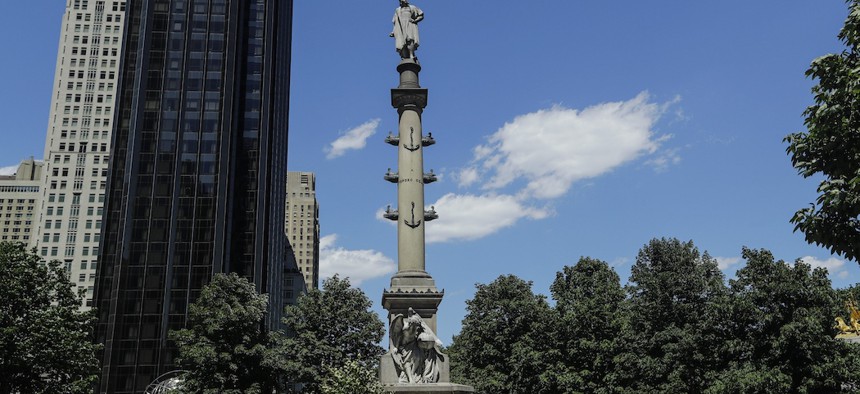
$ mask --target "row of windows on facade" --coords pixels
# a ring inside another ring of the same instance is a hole
[[[0,240],[5,241],[10,241],[8,240],[15,241],[27,241],[31,238],[27,235],[20,236],[18,235],[2,235],[1,237],[0,235]]]
[[[71,155],[67,154],[65,155],[61,155],[54,152],[52,160],[55,164],[61,162],[65,164],[71,162]],[[102,163],[107,164],[109,161],[109,156],[107,155],[99,156],[101,155],[88,155],[94,158],[93,159],[92,164],[98,164]],[[78,155],[77,164],[80,165],[85,165],[87,155],[83,154]]]
[[[14,210],[19,211],[24,211],[25,206],[18,206],[14,207]],[[27,206],[27,211],[32,211],[34,206],[30,205],[32,206]],[[12,206],[5,207],[6,210],[11,211],[13,210],[13,206]],[[4,206],[0,206],[0,211],[4,210]],[[35,203],[30,203],[33,204]],[[7,216],[9,215],[8,213]]]
[[[310,249],[312,248],[312,243],[302,243],[290,242],[290,243],[294,250],[301,249],[305,248]]]
[[[47,202],[57,202],[61,203],[65,202],[66,198],[66,194],[58,194],[52,193],[48,195]],[[103,203],[105,199],[105,194],[88,194],[88,203],[95,203],[96,199],[99,203]],[[81,198],[80,194],[74,194],[71,201],[74,206],[80,204]]]
[[[99,59],[93,58],[89,59],[79,58],[81,59],[74,58],[69,61],[69,67],[89,67],[93,68],[99,66]],[[100,63],[102,68],[110,67],[115,69],[117,65],[117,60],[113,59],[110,60],[106,59],[101,59]],[[74,78],[74,70],[70,70],[70,76]]]
[[[64,212],[64,207],[62,206],[54,207],[50,206],[45,209],[45,216],[54,216],[55,211],[57,216],[63,216]],[[95,207],[87,207],[87,216],[93,216],[95,210],[95,216],[102,216],[103,212],[103,208],[99,207],[94,210]],[[80,207],[76,205],[70,208],[70,216],[80,216]]]
[[[29,229],[30,224],[26,224],[27,227],[22,228],[20,227],[11,227],[10,221],[5,221],[3,231],[5,233],[11,232],[14,233],[21,233],[19,232],[29,233],[30,231],[30,227]],[[16,226],[21,226],[20,221],[16,221],[15,223],[20,223],[15,225]],[[27,222],[30,223],[32,222]]]
[[[98,48],[92,48],[72,46],[71,51],[71,55],[76,55],[87,56],[89,53],[89,56],[98,56],[99,52]],[[116,57],[119,53],[118,48],[108,48],[106,47],[101,49],[102,56],[109,56]]]
[[[97,260],[88,261],[83,259],[79,264],[79,270],[88,270],[95,271],[97,267]],[[65,262],[65,268],[64,266],[66,272],[71,272],[73,263],[74,261],[71,259],[67,259],[63,262]]]
[[[90,24],[74,24],[74,32],[79,32],[86,33],[90,32],[91,26]],[[107,34],[115,33],[119,33],[121,29],[120,25],[108,25],[104,27],[104,33]],[[93,33],[100,34],[102,25],[96,24],[92,30]],[[118,22],[119,18],[118,17],[116,21]],[[113,22],[113,20],[110,21]]]
[[[124,12],[126,7],[126,1],[112,1],[111,6],[113,11],[120,11]],[[73,9],[86,9],[89,4],[89,0],[74,0],[73,5]],[[105,1],[96,1],[96,5],[103,6],[106,4]]]
[[[192,9],[193,13],[202,14],[225,14],[227,0],[213,0],[210,11],[208,2],[195,1]],[[174,7],[173,11],[178,12],[184,12],[187,10],[186,3],[187,2],[181,1],[174,2]],[[166,2],[156,3],[155,8],[155,12],[168,12],[169,8]]]
[[[90,136],[91,132],[88,130],[81,130],[80,133],[76,130],[61,130],[60,139],[69,139],[76,140],[80,135],[80,140],[90,140]],[[92,139],[108,139],[111,133],[107,130],[98,131],[100,130],[93,130],[92,133]]]
[[[95,37],[86,36],[74,35],[72,39],[72,44],[78,44],[101,45],[101,44],[108,45],[119,45],[120,41],[118,36],[110,37],[104,37],[103,43],[100,36],[93,36]],[[92,40],[89,39],[92,38]]]
[[[70,173],[70,169],[65,167],[61,168],[60,167],[56,167],[52,169],[52,176],[56,177],[60,176],[67,177]],[[104,167],[102,168],[92,168],[90,172],[92,177],[96,177],[101,176],[106,177],[108,174],[108,169]],[[84,177],[86,168],[82,167],[76,167],[74,176],[79,177]]]
[[[307,212],[303,211],[293,210],[292,215],[293,218],[315,218],[315,211],[309,211]]]
[[[48,243],[49,242],[57,243],[61,242],[61,233],[45,233],[42,238],[42,242]],[[96,232],[97,233],[84,233],[83,240],[85,242],[100,242],[100,233]],[[67,233],[65,243],[73,243],[77,242],[77,231],[71,231]]]
[[[33,213],[29,212],[27,214],[19,213],[14,214],[15,219],[20,219],[25,218],[30,219],[34,216]],[[14,216],[10,213],[5,213],[5,218],[11,218]],[[7,219],[6,224],[8,225],[9,221]],[[27,221],[27,225],[31,224],[29,223],[31,222]],[[28,207],[28,211],[33,211],[29,209]]]
[[[20,204],[24,204],[26,203],[33,204],[35,203],[35,199],[6,199],[0,198],[0,204],[5,204],[3,203],[11,204],[15,203]],[[0,191],[6,191],[1,188],[6,187],[4,186],[0,186]],[[35,192],[38,192],[38,186],[36,186]],[[0,206],[0,210],[4,209],[2,208],[4,207]],[[29,188],[31,187],[26,187]],[[34,190],[29,190],[32,191]]]
[[[68,181],[51,181],[49,188],[51,190],[66,190],[68,185]],[[91,181],[89,186],[89,190],[106,190],[106,181]],[[76,180],[72,182],[73,186],[73,190],[83,190],[84,181],[80,180]]]
[[[83,131],[89,131],[88,129],[92,127],[99,128],[103,127],[108,128],[110,125],[110,119],[106,118],[105,119],[97,118],[93,123],[91,117],[85,116],[79,123],[79,118],[63,118],[61,125],[63,127],[72,127],[76,128],[80,125]],[[100,131],[96,130],[96,136]],[[100,132],[105,132],[109,130],[104,130]],[[62,138],[66,136],[61,135]]]
[[[99,82],[96,86],[96,82],[92,81],[86,82],[86,87],[87,91],[94,91],[97,85],[99,91],[114,91],[114,82]],[[68,90],[75,90],[79,91],[84,89],[84,82],[77,81],[79,82],[68,82],[66,86]],[[92,113],[92,106],[84,106],[84,114],[86,115]],[[96,114],[99,115],[102,107],[96,107]],[[105,107],[105,110],[107,111],[112,107]],[[80,108],[78,107],[65,107],[68,108]],[[74,114],[78,114],[75,111]],[[110,113],[106,112],[108,114]]]
[[[85,13],[79,12],[74,14],[75,18],[75,21],[90,22],[94,20],[92,13]],[[104,16],[104,22],[120,22],[121,20],[122,14],[108,14]],[[97,13],[96,15],[95,22],[102,22],[101,18],[104,13]]]
[[[291,195],[291,197],[313,197],[311,196],[315,193],[300,193],[292,192]]]
[[[95,95],[91,93],[81,94],[72,94],[70,93],[65,95],[65,102],[81,102],[82,98],[84,103],[93,103],[94,96],[97,103],[104,103],[113,104],[113,95]],[[114,72],[109,72],[110,78],[113,79],[114,77]],[[95,73],[93,70],[89,73]],[[106,72],[102,71],[101,73],[103,74]],[[83,73],[80,70],[79,73]]]
[[[78,144],[72,142],[68,143],[62,142],[59,145],[59,151],[63,151],[84,153],[88,151],[86,146],[90,146],[89,152],[107,152],[108,147],[108,143],[96,143],[88,144],[85,142]]]
[[[35,193],[39,192],[39,186],[20,186],[4,185],[0,187],[0,192],[9,193]]]
[[[55,247],[41,247],[41,256],[46,257],[55,257],[59,255],[59,247],[53,246]],[[81,248],[81,256],[98,256],[98,246],[88,247],[90,246],[86,246]],[[68,257],[75,256],[75,252],[76,248],[73,246],[65,246],[64,257]]]
[[[63,220],[46,220],[45,222],[44,229],[54,229],[58,230],[62,229]],[[102,225],[102,219],[96,220],[86,220],[84,229],[101,229]],[[78,226],[78,219],[70,219],[68,229],[71,230],[76,230]]]

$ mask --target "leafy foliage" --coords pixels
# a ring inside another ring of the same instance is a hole
[[[382,386],[377,375],[374,370],[355,361],[349,361],[342,366],[330,369],[329,375],[321,387],[321,394],[384,394]]]
[[[843,382],[860,381],[860,370],[851,370],[852,358],[859,357],[858,349],[834,339],[833,319],[839,312],[836,296],[824,269],[814,269],[799,260],[792,267],[782,261],[776,261],[769,251],[744,248],[742,253],[748,264],[737,272],[737,278],[730,281],[731,292],[730,305],[724,320],[729,328],[724,337],[722,357],[730,361],[730,366],[713,386],[711,392],[778,392],[782,393],[839,392]]]
[[[701,255],[692,242],[682,242],[676,239],[654,239],[642,248],[632,269],[627,290],[629,295],[630,329],[624,336],[625,344],[631,348],[625,352],[621,365],[626,386],[640,392],[702,392],[708,384],[708,371],[715,369],[716,360],[712,350],[717,342],[712,332],[712,322],[718,319],[715,306],[725,293],[722,274],[718,269],[716,261],[707,254]]]
[[[603,261],[583,257],[574,267],[567,266],[557,273],[556,278],[550,288],[553,298],[556,302],[555,311],[558,315],[556,327],[551,336],[559,347],[560,359],[554,366],[558,393],[577,393],[581,392],[598,393],[611,392],[611,387],[615,385],[615,359],[621,351],[618,339],[626,324],[623,311],[625,295],[620,283],[619,276]]]
[[[332,371],[349,372],[348,362],[357,362],[361,368],[375,369],[383,350],[377,343],[382,339],[384,332],[384,324],[371,309],[371,302],[360,289],[351,288],[349,280],[335,276],[324,281],[322,291],[313,289],[299,298],[296,305],[286,307],[283,321],[287,328],[293,335],[278,335],[277,363],[291,380],[304,383],[303,393],[318,393]]]
[[[807,108],[804,113],[807,131],[790,134],[783,140],[789,144],[787,149],[793,165],[804,178],[819,174],[825,178],[818,186],[819,196],[814,204],[796,212],[791,221],[795,225],[795,229],[803,232],[808,242],[827,247],[833,252],[856,261],[860,255],[860,163],[860,0],[849,0],[849,15],[838,37],[847,47],[842,53],[826,55],[814,60],[805,75],[819,82],[812,89],[815,103]]]
[[[770,251],[742,249],[747,263],[726,286],[715,260],[706,253],[700,253],[693,243],[671,239],[653,239],[641,249],[625,289],[621,288],[618,275],[603,261],[582,257],[576,265],[563,267],[550,288],[556,306],[550,308],[542,296],[533,294],[530,283],[514,276],[502,276],[487,285],[479,284],[473,300],[469,300],[461,331],[449,349],[454,381],[473,385],[478,393],[804,393],[855,392],[860,385],[860,346],[835,340],[834,318],[843,312],[845,299],[856,297],[858,286],[834,291],[824,269],[813,269],[799,260],[792,265],[774,259]]]
[[[501,276],[488,285],[478,284],[474,299],[467,301],[467,314],[463,321],[461,333],[455,337],[452,346],[448,349],[451,360],[453,379],[471,385],[480,393],[549,393],[552,386],[548,379],[549,361],[558,358],[557,352],[552,347],[552,339],[546,336],[546,331],[554,325],[553,316],[544,297],[534,294],[531,288],[532,284],[512,275]]]
[[[0,393],[89,393],[97,377],[98,361],[95,356],[98,346],[92,343],[92,331],[96,318],[93,312],[80,312],[83,296],[82,291],[76,294],[59,261],[44,263],[35,253],[27,251],[23,243],[1,242],[0,247],[0,333]]]
[[[259,393],[269,391],[275,383],[277,374],[270,361],[272,340],[271,335],[264,327],[264,319],[268,301],[265,295],[258,294],[253,284],[235,274],[217,274],[203,290],[197,301],[189,307],[188,328],[171,332],[169,338],[177,344],[179,351],[178,364],[187,371],[182,391],[192,393]]]

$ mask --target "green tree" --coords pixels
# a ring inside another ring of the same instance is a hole
[[[552,392],[552,380],[550,362],[559,358],[550,343],[556,339],[549,336],[549,332],[553,325],[553,315],[544,297],[533,293],[532,284],[512,275],[501,276],[488,285],[478,284],[474,299],[467,301],[467,313],[462,323],[462,330],[454,339],[449,349],[453,380],[472,385],[478,393],[489,393],[535,394]]]
[[[176,343],[179,350],[178,363],[186,371],[182,391],[192,393],[258,393],[270,391],[275,382],[277,373],[270,362],[272,341],[271,334],[264,328],[264,319],[268,301],[267,296],[258,294],[254,285],[247,280],[233,273],[215,275],[210,283],[204,287],[199,298],[189,307],[187,328],[170,332],[169,338]]]
[[[95,356],[98,346],[92,343],[92,330],[96,319],[93,311],[80,312],[84,292],[75,292],[72,284],[58,261],[43,263],[35,253],[28,251],[23,243],[0,242],[0,329],[0,393],[89,393],[96,379],[99,365]]]
[[[378,344],[384,335],[384,324],[374,312],[370,310],[372,303],[360,289],[350,287],[350,281],[335,276],[324,281],[322,291],[314,289],[298,298],[297,305],[286,306],[283,321],[291,335],[279,335],[277,348],[278,364],[292,381],[304,383],[303,393],[318,393],[332,371],[343,367],[350,361],[356,362],[363,368],[375,369],[383,350]]]
[[[818,187],[819,197],[811,206],[797,211],[791,220],[796,230],[803,231],[808,242],[827,247],[833,252],[856,261],[860,255],[860,173],[860,89],[860,12],[860,0],[849,0],[849,15],[838,37],[847,47],[842,53],[826,55],[814,60],[805,75],[819,82],[812,90],[815,102],[804,111],[806,132],[791,133],[783,140],[788,143],[787,151],[793,165],[804,178],[819,174],[824,177]]]
[[[782,261],[776,261],[769,251],[744,248],[742,254],[747,263],[730,282],[731,303],[722,320],[730,328],[722,345],[724,359],[728,359],[730,366],[708,391],[715,393],[805,393],[840,392],[843,382],[860,382],[860,349],[834,339],[833,318],[839,314],[839,304],[825,269],[814,269],[799,260],[792,266]]]
[[[355,361],[349,361],[342,366],[330,369],[328,376],[320,389],[322,394],[384,394],[383,389],[378,377],[374,370]]]
[[[629,296],[630,324],[623,337],[624,343],[628,348],[619,359],[619,371],[624,387],[635,392],[702,392],[709,384],[713,371],[718,370],[720,361],[712,350],[720,343],[713,330],[713,322],[719,319],[716,306],[725,299],[725,288],[722,275],[715,260],[706,253],[702,255],[692,242],[682,242],[676,239],[654,239],[642,248],[632,269],[627,290]]]
[[[557,393],[608,393],[614,391],[615,365],[614,359],[620,352],[618,339],[625,322],[624,303],[625,295],[616,272],[606,263],[602,261],[583,257],[576,265],[564,267],[562,271],[557,273],[556,278],[550,288],[553,298],[556,302],[555,310],[559,316],[552,337],[560,355],[560,359],[556,366],[556,379],[558,383]]]

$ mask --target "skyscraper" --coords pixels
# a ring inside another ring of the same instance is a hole
[[[84,308],[91,306],[94,286],[107,173],[118,68],[125,11],[126,0],[67,0],[66,11],[62,21],[44,156],[45,166],[41,180],[41,199],[34,243],[43,259],[63,261],[72,281],[79,287],[87,290]]]
[[[304,278],[306,289],[318,288],[319,274],[319,206],[316,198],[315,187],[315,175],[311,172],[292,172],[288,172],[286,194],[287,198],[285,228],[296,259],[298,268]]]
[[[288,120],[292,0],[128,0],[117,106],[96,296],[99,319],[96,338],[104,345],[100,392],[117,393],[140,392],[157,377],[175,369],[175,350],[167,339],[168,332],[184,326],[188,307],[215,273],[234,272],[250,279],[261,293],[269,293],[270,309],[266,320],[270,328],[278,326],[286,292],[282,292],[285,272],[295,271],[286,256],[289,246],[283,229]]]

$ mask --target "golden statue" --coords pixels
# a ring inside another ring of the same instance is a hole
[[[850,315],[850,324],[846,324],[843,318],[839,317],[835,318],[837,324],[836,328],[838,328],[840,332],[839,337],[850,336],[860,336],[860,312],[855,301],[852,300],[845,303]]]
[[[853,332],[855,330],[850,326],[848,326],[845,322],[842,317],[838,317],[834,319],[837,323],[836,329],[837,328],[840,330],[840,334],[849,334]]]

